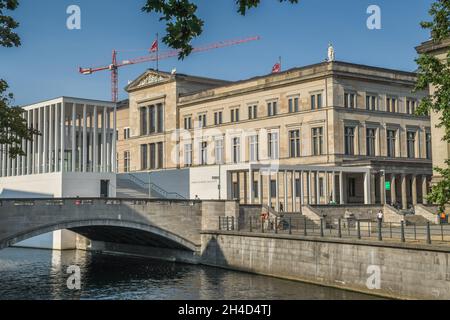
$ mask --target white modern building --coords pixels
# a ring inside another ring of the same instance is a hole
[[[29,127],[36,129],[41,133],[31,141],[22,141],[21,147],[26,155],[11,159],[8,155],[8,146],[2,145],[0,156],[0,198],[55,198],[88,197],[116,197],[116,163],[115,104],[110,102],[67,97],[61,97],[56,99],[41,102],[23,107],[25,111],[23,115]],[[50,239],[52,248],[64,249],[73,245],[73,234],[64,231],[30,240],[22,245],[31,246],[48,247]]]

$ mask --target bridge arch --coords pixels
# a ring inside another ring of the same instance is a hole
[[[117,243],[161,247],[185,250],[194,252],[199,250],[198,246],[188,240],[173,233],[153,225],[124,220],[102,219],[94,219],[92,220],[80,220],[68,221],[52,224],[43,225],[36,228],[31,228],[8,238],[0,240],[0,249],[12,246],[22,241],[47,233],[60,230],[68,229],[87,238],[92,241],[116,242]]]

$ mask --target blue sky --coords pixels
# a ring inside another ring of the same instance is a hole
[[[283,60],[283,69],[321,62],[326,58],[327,45],[330,41],[334,44],[337,60],[411,71],[416,69],[415,59],[417,55],[414,47],[428,38],[428,32],[420,28],[419,22],[428,19],[428,10],[433,0],[301,0],[298,5],[280,4],[275,0],[263,0],[261,7],[251,10],[245,18],[237,14],[234,0],[198,0],[199,14],[205,21],[205,32],[193,45],[201,45],[222,40],[261,35],[260,41],[193,55],[182,61],[171,59],[160,62],[160,69],[169,70],[177,68],[177,72],[230,80],[238,80],[269,73],[280,55]],[[81,76],[77,71],[79,66],[86,67],[108,65],[111,60],[111,51],[115,49],[122,50],[148,48],[158,32],[163,35],[165,26],[157,15],[140,12],[145,0],[20,0],[20,7],[13,14],[21,24],[19,30],[23,45],[19,48],[0,48],[0,77],[7,80],[16,97],[16,103],[22,105],[63,95],[110,100],[110,72],[102,72],[88,76]],[[129,80],[133,80],[147,68],[155,67],[154,62],[120,68],[120,98],[127,98],[123,88]],[[68,30],[66,26],[66,8],[71,4],[80,5],[82,13],[82,30]],[[372,4],[380,5],[382,12],[382,30],[370,30],[366,28],[367,7]],[[122,52],[119,58],[126,59],[146,55],[146,51]],[[161,45],[161,50],[166,50],[165,45]]]

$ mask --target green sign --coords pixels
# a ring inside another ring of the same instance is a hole
[[[391,189],[391,182],[386,182],[385,185],[387,191],[390,191]]]

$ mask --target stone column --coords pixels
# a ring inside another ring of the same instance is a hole
[[[49,171],[50,173],[54,172],[53,154],[54,146],[54,109],[55,105],[50,105],[49,108],[49,149],[48,160]]]
[[[43,106],[43,124],[44,128],[43,139],[43,153],[42,168],[42,172],[47,174],[48,170],[48,125],[47,106]]]
[[[405,211],[407,208],[408,203],[407,200],[407,187],[406,176],[407,175],[403,174],[401,176],[401,181],[402,199],[402,207]]]
[[[60,171],[63,172],[65,171],[65,105],[63,101],[61,104],[61,118],[60,123],[61,121],[61,128],[60,126],[61,131],[61,135],[60,139],[61,145],[61,152],[60,167]]]
[[[397,201],[396,192],[396,178],[395,174],[391,174],[391,204],[395,205]]]
[[[312,171],[309,171],[308,174],[308,205],[311,205],[313,203],[312,196],[313,192],[312,187],[312,180],[313,178]]]
[[[305,202],[304,199],[304,172],[302,171],[300,171],[299,179],[300,181],[300,207],[302,207],[303,206]]]
[[[37,141],[37,164],[36,173],[38,174],[42,172],[42,135],[39,135]],[[41,107],[39,107],[37,111],[37,119],[38,117],[37,124],[37,128],[39,132],[42,132],[41,110]]]
[[[76,172],[76,160],[77,156],[76,139],[76,121],[77,117],[76,110],[76,105],[77,104],[73,103],[72,108],[72,112],[71,127],[70,125],[71,131],[71,158],[72,156],[71,162],[71,166],[72,166],[71,170],[72,172]]]
[[[332,173],[332,200],[334,204],[337,204],[337,198],[336,181],[336,175],[334,171]]]
[[[296,212],[297,208],[297,201],[296,192],[297,194],[296,185],[296,171],[292,171],[292,192],[291,190],[292,196],[292,212]]]
[[[258,195],[259,197],[259,204],[262,205],[263,205],[263,190],[264,192],[263,183],[262,171],[260,168],[259,173],[259,179],[258,183],[259,191]]]
[[[83,106],[83,128],[82,135],[83,133],[82,142],[82,172],[86,173],[87,171],[87,106],[85,103]]]
[[[385,205],[386,203],[386,180],[385,173],[380,173],[380,201],[381,205]]]
[[[428,184],[427,177],[428,176],[424,175],[422,177],[422,190],[423,204],[426,205],[428,204],[427,195],[428,197]]]
[[[26,168],[26,173],[27,175],[31,175],[32,173],[32,154],[31,149],[32,141],[34,140],[28,140],[27,143],[27,156],[26,163],[27,161]],[[32,111],[27,111],[27,120],[28,128],[32,128]],[[34,139],[34,136],[31,138]]]
[[[107,119],[107,112],[106,107],[103,107],[102,124],[102,145],[101,164],[101,172],[106,172],[107,164],[106,166],[107,150],[107,136],[106,138],[107,131],[106,127]]]
[[[114,106],[113,117],[113,129],[112,148],[112,173],[116,173],[118,169],[117,166],[117,145],[116,147],[117,141],[117,105]],[[250,195],[252,198],[251,202],[252,204],[254,198],[252,194]],[[253,179],[252,181],[252,186],[253,184]]]
[[[412,202],[413,206],[416,206],[418,204],[417,187],[417,176],[413,174],[412,177],[411,182],[412,186],[411,191],[412,189]]]
[[[370,204],[376,204],[376,174],[372,173],[370,175]]]
[[[286,170],[284,172],[284,211],[288,212],[289,211],[288,206],[288,174]]]
[[[340,204],[343,205],[345,204],[344,185],[344,175],[342,171],[339,174],[339,179],[340,197]]]
[[[98,113],[97,106],[94,106],[94,119],[93,138],[93,172],[98,172]]]
[[[268,193],[267,204],[270,208],[272,203],[271,184],[271,173],[269,170],[267,173],[267,179]]]
[[[248,177],[249,197],[248,202],[249,204],[253,204],[254,200],[254,186],[253,181],[254,183],[253,170],[251,169],[250,168]]]
[[[364,173],[364,203],[367,205],[371,204],[371,200],[370,199],[371,195],[370,188],[370,179],[371,175],[369,172],[365,172],[367,173]]]
[[[278,213],[280,210],[280,203],[279,186],[279,171],[277,171],[276,174],[276,205],[275,207]]]
[[[59,172],[59,158],[60,142],[60,138],[61,130],[59,122],[60,120],[60,115],[59,117],[60,112],[58,112],[60,104],[56,104],[55,107],[55,114],[54,118],[55,124],[54,123],[55,129],[55,139],[54,143],[55,143],[54,147],[55,151],[55,157],[54,162],[55,168],[55,172]]]

